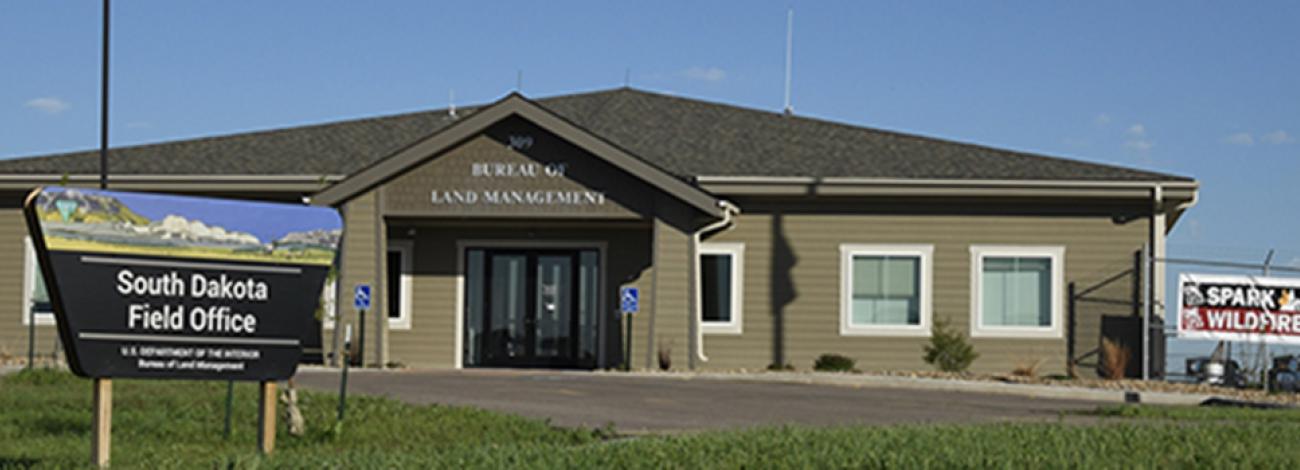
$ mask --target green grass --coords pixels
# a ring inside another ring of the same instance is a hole
[[[310,433],[302,438],[278,434],[276,454],[263,459],[254,452],[255,390],[251,384],[237,385],[236,432],[229,442],[221,438],[225,383],[137,381],[115,381],[113,460],[114,468],[622,468],[780,468],[1123,467],[1300,467],[1300,454],[1291,443],[1300,432],[1300,417],[1291,411],[1183,408],[1107,407],[1095,413],[1109,417],[1094,425],[1060,423],[814,428],[788,427],[636,438],[613,438],[604,432],[555,428],[539,421],[468,408],[408,405],[385,399],[360,397],[349,400],[349,420],[340,434],[331,433],[336,402],[328,393],[301,393],[301,400]],[[89,457],[90,383],[63,372],[37,371],[0,378],[0,466],[58,468],[84,466]]]
[[[1221,406],[1211,407],[1132,405],[1102,406],[1093,411],[1083,414],[1105,417],[1173,420],[1186,421],[1215,421],[1284,423],[1300,424],[1300,408],[1267,409]]]

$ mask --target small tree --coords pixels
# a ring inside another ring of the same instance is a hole
[[[946,372],[964,372],[979,356],[965,336],[950,327],[946,321],[936,321],[932,328],[932,333],[929,344],[923,347],[925,363],[934,365],[940,370]]]

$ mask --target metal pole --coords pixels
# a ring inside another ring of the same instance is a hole
[[[232,432],[232,413],[233,405],[234,383],[231,379],[227,383],[227,390],[225,406],[224,439],[229,440]]]
[[[1067,287],[1068,297],[1068,319],[1067,326],[1068,330],[1067,339],[1067,374],[1074,379],[1077,375],[1075,368],[1075,350],[1076,330],[1077,326],[1076,321],[1076,286],[1075,282],[1070,282]]]
[[[1142,358],[1143,362],[1142,367],[1142,380],[1149,380],[1150,376],[1150,362],[1149,358],[1150,348],[1150,319],[1152,315],[1154,296],[1154,284],[1155,280],[1151,278],[1154,270],[1152,266],[1155,260],[1151,252],[1151,245],[1149,242],[1144,246],[1143,253],[1144,260],[1143,265],[1143,277],[1146,282],[1145,297],[1142,324],[1142,345],[1143,351]]]
[[[109,52],[110,22],[110,0],[103,0],[103,12],[101,74],[100,157],[100,189],[107,189],[108,185],[108,129],[109,117],[108,113],[109,107]]]
[[[633,325],[634,317],[625,313],[620,313],[626,323],[625,347],[626,351],[624,361],[624,371],[630,371],[631,367],[633,351]]]
[[[342,423],[345,415],[348,375],[350,358],[346,351],[344,353],[344,360],[341,373],[339,396],[339,402],[337,408],[337,423]]]
[[[1260,382],[1267,392],[1269,390],[1268,371],[1271,365],[1271,361],[1268,355],[1268,350],[1267,343],[1260,335],[1259,360],[1260,368],[1259,375]],[[1262,270],[1264,277],[1270,277],[1271,262],[1275,253],[1275,249],[1269,249]]]
[[[351,325],[346,325],[346,331],[342,356],[342,366],[339,395],[339,400],[337,408],[336,429],[340,429],[345,415],[347,383],[348,373],[351,357],[350,356],[352,332]]]
[[[34,367],[35,349],[35,335],[36,317],[31,305],[28,305],[28,324],[29,342],[27,368],[30,370]]]

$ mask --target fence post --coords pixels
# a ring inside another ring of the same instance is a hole
[[[1142,381],[1150,380],[1150,320],[1152,315],[1154,296],[1154,280],[1152,276],[1154,259],[1151,255],[1151,245],[1148,241],[1143,247],[1143,278],[1145,282],[1145,299],[1143,308],[1142,329]]]
[[[1072,378],[1077,378],[1077,373],[1075,363],[1076,333],[1076,283],[1071,281],[1068,285],[1068,321],[1067,325],[1068,329],[1067,346],[1067,374]]]

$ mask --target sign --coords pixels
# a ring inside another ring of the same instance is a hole
[[[357,284],[354,290],[354,307],[358,310],[369,310],[371,305],[371,287],[367,284]]]
[[[633,314],[637,313],[639,306],[639,290],[635,287],[622,287],[620,291],[620,298],[621,312],[625,314]]]
[[[78,375],[96,378],[170,378],[268,381],[292,376],[302,353],[302,339],[313,326],[321,291],[336,257],[343,223],[335,209],[293,205],[52,187],[34,190],[23,207],[70,367]]]
[[[1178,306],[1178,332],[1180,338],[1300,344],[1300,279],[1191,274],[1181,274]]]
[[[526,189],[522,187],[537,185],[533,180],[546,179],[561,179],[565,177],[568,167],[567,163],[474,162],[469,166],[469,177],[475,181],[508,181],[520,187],[507,189],[436,189],[431,191],[431,202],[435,205],[455,205],[462,206],[485,205],[518,206],[570,206],[605,205],[607,195],[600,191],[584,190]],[[520,141],[532,146],[532,137]],[[511,136],[512,144],[520,137]]]

